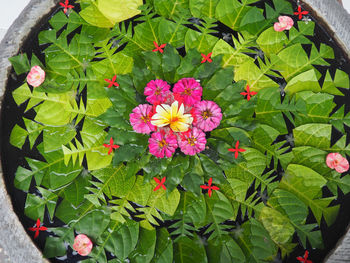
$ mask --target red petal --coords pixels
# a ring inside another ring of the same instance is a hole
[[[219,190],[220,188],[216,186],[212,186],[212,189],[215,190]]]
[[[212,182],[212,178],[211,177],[208,181],[208,185],[211,186]]]
[[[209,189],[211,187],[204,185],[199,186],[203,189]]]
[[[162,184],[166,181],[166,177],[163,177],[161,180],[161,184]]]
[[[160,184],[160,180],[157,178],[155,177],[153,178],[156,183]]]

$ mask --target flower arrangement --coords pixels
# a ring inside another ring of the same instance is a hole
[[[178,146],[185,155],[194,155],[204,150],[206,143],[205,132],[209,132],[219,126],[222,116],[220,107],[214,101],[201,101],[202,92],[202,88],[198,82],[192,78],[183,78],[174,85],[173,92],[170,91],[170,87],[165,81],[157,79],[151,81],[146,85],[144,93],[147,101],[154,105],[142,104],[134,108],[130,116],[130,122],[135,132],[143,134],[148,134],[153,132],[149,141],[149,147],[150,153],[159,158],[170,158]]]
[[[21,54],[10,59],[18,77],[19,87],[12,91],[13,99],[22,111],[23,121],[11,128],[10,143],[26,153],[26,164],[18,167],[14,179],[14,186],[26,193],[24,212],[36,225],[28,229],[35,238],[45,238],[44,257],[58,259],[67,255],[74,261],[107,263],[120,262],[270,262],[298,253],[297,261],[310,261],[323,246],[322,235],[336,220],[342,195],[350,194],[347,156],[350,152],[346,137],[349,115],[341,99],[349,90],[349,75],[336,65],[333,48],[325,43],[315,44],[315,22],[304,19],[308,12],[301,7],[284,0],[263,1],[215,0],[154,1],[84,0],[80,4],[65,0],[49,22],[49,29],[41,31],[38,36],[41,53]]]

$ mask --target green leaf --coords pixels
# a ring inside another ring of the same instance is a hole
[[[113,27],[115,23],[108,18],[99,10],[96,2],[94,1],[85,1],[90,3],[90,5],[84,7],[82,10],[79,14],[85,21],[92,25],[100,27],[107,28]]]
[[[182,16],[180,19],[176,21],[176,23],[173,22],[165,19],[162,19],[159,23],[159,39],[161,43],[167,43],[177,48],[183,46],[183,41],[188,30],[188,28],[182,25],[185,21]]]
[[[100,210],[94,210],[86,214],[80,219],[74,225],[75,230],[79,233],[83,233],[93,239],[93,241],[96,241],[105,230],[107,227],[110,221],[109,215],[106,211]]]
[[[40,218],[42,222],[43,220],[45,209],[46,206],[47,208],[51,219],[53,219],[55,209],[58,196],[50,191],[40,187],[36,187],[40,192],[42,195],[42,199],[38,196],[32,194],[28,194],[27,197],[24,211],[25,215],[34,220],[38,218]]]
[[[105,249],[117,256],[122,261],[126,259],[129,255],[135,248],[138,241],[139,235],[139,223],[131,220],[127,220],[125,224],[119,224],[118,228],[114,230],[114,231],[110,233],[108,231],[104,234],[108,235],[108,239],[104,236],[103,240],[107,240],[105,245]]]
[[[155,253],[153,258],[151,262],[154,263],[169,263],[173,262],[173,243],[170,237],[168,232],[165,228],[161,228],[157,230],[157,238],[156,242]]]
[[[310,123],[308,124],[302,125],[298,127],[293,130],[294,142],[296,147],[301,146],[309,146],[313,147],[329,152],[339,152],[342,154],[350,154],[350,146],[346,144],[346,136],[344,136],[337,141],[332,147],[330,141],[332,130],[332,125],[328,124]]]
[[[255,37],[247,36],[245,38],[240,34],[238,34],[238,40],[232,35],[233,42],[235,47],[234,48],[225,41],[221,39],[216,43],[214,47],[212,52],[213,52],[212,56],[214,57],[220,54],[224,54],[222,61],[222,67],[225,68],[231,66],[238,68],[247,61],[253,61],[255,60],[246,54],[255,52],[247,47],[255,46],[254,41]]]
[[[225,236],[225,237],[221,239],[221,243],[217,245],[215,245],[212,241],[208,242],[207,251],[208,261],[210,262],[227,263],[225,262],[245,263],[246,261],[245,255],[243,253],[241,249],[237,244],[231,237],[227,236]]]
[[[174,245],[174,260],[175,262],[184,263],[189,263],[197,261],[199,262],[208,263],[207,258],[203,242],[200,239],[196,234],[193,240],[186,237],[183,237],[178,240]]]
[[[265,65],[260,59],[258,59],[260,67],[260,69],[252,60],[248,60],[242,64],[240,66],[235,72],[235,81],[246,80],[248,85],[250,86],[251,91],[260,91],[261,89],[275,87],[280,87],[277,83],[266,75],[267,74],[273,75],[276,73],[272,73],[271,70],[275,63]],[[269,63],[266,58],[265,63]]]
[[[176,229],[170,234],[177,236],[175,241],[184,236],[192,237],[194,235],[191,233],[203,223],[206,217],[206,204],[204,196],[202,195],[198,198],[190,192],[186,192],[181,195],[180,203],[177,209],[175,214],[172,218],[172,220],[179,220],[171,225],[171,227]],[[192,224],[195,226],[194,228]]]
[[[273,260],[273,255],[277,254],[277,249],[275,245],[271,239],[267,231],[260,222],[253,218],[250,219],[250,220],[244,223],[240,229],[236,230],[235,239],[237,243],[241,248],[244,253],[246,258],[246,262],[251,262],[258,263]]]
[[[154,2],[154,7],[156,12],[163,17],[172,19],[177,16],[182,15],[180,14],[187,11],[189,14],[188,9],[189,9],[188,0],[158,0]]]
[[[115,23],[123,21],[135,16],[141,13],[141,11],[137,8],[143,4],[143,0],[131,0],[126,2],[122,0],[99,0],[97,6],[100,11],[111,23],[115,24]]]
[[[250,4],[257,2],[257,0],[244,0],[240,3],[239,1],[233,0],[220,0],[216,8],[216,18],[221,22],[234,30],[238,31],[240,27],[241,21],[246,13],[253,7],[247,6]]]
[[[44,254],[45,258],[61,257],[62,256],[66,255],[67,252],[66,249],[64,242],[62,242],[61,238],[48,236],[46,239],[44,251]]]
[[[269,58],[271,54],[276,54],[283,48],[287,41],[287,37],[285,33],[281,32],[275,31],[273,27],[270,27],[260,34],[260,35],[256,41],[259,46],[264,53],[265,54],[266,54]]]
[[[31,170],[29,170],[20,166],[17,170],[14,185],[18,188],[25,191],[28,191],[33,175],[37,186],[41,184],[44,177],[46,183],[42,184],[52,189],[56,189],[60,187],[69,183],[77,177],[81,171],[82,168],[78,165],[74,165],[70,164],[67,167],[64,163],[64,159],[63,154],[61,150],[55,151],[48,153],[44,153],[42,144],[37,147],[37,148],[42,155],[46,161],[41,161],[33,159],[25,158]]]
[[[74,141],[76,145],[71,142],[68,147],[62,145],[62,149],[64,154],[64,161],[67,166],[70,163],[77,164],[75,163],[82,164],[84,157],[86,157],[88,169],[90,170],[94,170],[106,167],[111,163],[113,156],[108,154],[108,149],[103,146],[104,141],[106,136],[106,132],[104,132],[104,127],[101,123],[95,122],[91,119],[85,119],[82,131],[81,132],[81,136],[83,144],[76,139]]]
[[[225,195],[218,191],[214,192],[211,197],[207,196],[206,195],[205,199],[207,206],[207,215],[206,222],[212,224],[206,229],[205,233],[208,234],[212,232],[209,237],[207,241],[218,238],[219,239],[229,233],[223,230],[228,227],[221,224],[228,219],[232,219],[233,211],[232,205]]]
[[[294,164],[290,164],[287,169],[286,174],[281,181],[278,188],[286,190],[292,193],[298,197],[302,201],[309,206],[319,224],[323,215],[327,224],[327,225],[331,225],[336,218],[338,212],[339,206],[328,207],[332,200],[334,200],[335,197],[321,198],[322,192],[322,187],[328,182],[323,177],[314,171],[309,168],[299,165]]]
[[[69,202],[76,207],[78,207],[85,199],[84,195],[88,193],[89,191],[85,188],[90,185],[89,182],[90,176],[82,175],[81,175],[75,179],[71,184],[64,188],[64,199]]]
[[[278,56],[273,58],[274,65],[275,69],[280,71],[282,75],[288,82],[294,77],[299,74],[307,71],[313,69],[313,65],[318,65],[327,66],[330,64],[323,59],[334,59],[334,53],[332,48],[324,44],[321,44],[319,51],[314,44],[312,45],[310,57],[309,58],[307,54],[301,45],[302,44],[296,44],[282,50],[278,55]]]
[[[254,147],[266,155],[266,165],[269,166],[272,158],[274,161],[274,168],[276,169],[279,162],[284,170],[291,161],[293,157],[293,153],[290,152],[286,153],[284,152],[289,148],[282,148],[285,141],[277,142],[279,143],[274,143],[274,142],[280,134],[277,130],[270,126],[264,125],[259,125],[254,131],[252,137],[253,147]]]
[[[276,189],[273,194],[268,201],[268,205],[269,205],[281,213],[284,217],[284,221],[290,223],[296,230],[304,248],[306,248],[306,240],[308,239],[310,243],[313,247],[321,248],[323,247],[322,240],[321,231],[319,230],[311,231],[318,225],[314,224],[305,225],[305,222],[308,215],[308,209],[306,205],[299,199],[293,194],[287,191],[279,189]]]
[[[263,224],[266,230],[268,231],[271,238],[274,242],[281,245],[286,244],[290,242],[291,238],[295,231],[293,226],[287,221],[286,222],[282,214],[276,210],[266,206],[262,208],[259,219]]]
[[[201,18],[205,17],[214,18],[215,14],[216,7],[219,1],[220,0],[189,0],[189,4],[190,10],[193,16],[196,17]]]
[[[14,56],[10,58],[9,59],[17,75],[19,75],[27,72],[30,71],[31,67],[26,53],[21,53],[20,55]]]
[[[139,238],[138,243],[134,251],[133,250],[129,256],[130,260],[131,263],[150,263],[153,257],[156,244],[156,230],[148,230],[141,228],[140,227],[139,234]]]

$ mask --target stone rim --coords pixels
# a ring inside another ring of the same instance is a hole
[[[22,262],[35,263],[42,262],[49,263],[43,257],[41,252],[34,244],[26,233],[21,223],[13,210],[11,199],[7,193],[2,173],[1,162],[0,165],[0,215],[2,218],[2,230],[0,233],[0,254],[1,262]],[[8,58],[18,53],[22,44],[27,38],[30,31],[40,24],[42,17],[51,13],[60,0],[31,0],[27,6],[11,26],[0,44],[0,109],[11,68]],[[337,43],[344,51],[350,60],[350,33],[348,30],[350,27],[350,16],[337,0],[302,0],[307,5],[308,5],[319,22],[323,23],[328,31]],[[346,234],[337,244],[336,249],[330,252],[325,262],[329,263],[350,262],[350,232],[349,228]]]

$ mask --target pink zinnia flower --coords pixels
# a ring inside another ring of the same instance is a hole
[[[29,84],[34,87],[38,87],[39,86],[44,82],[45,78],[45,71],[39,66],[36,66],[32,67],[28,75],[27,76],[27,80],[28,84]]]
[[[89,238],[85,235],[84,234],[80,234],[75,237],[75,238],[73,246],[73,249],[78,252],[79,255],[83,256],[87,256],[91,252],[93,245],[93,244]]]
[[[287,16],[279,16],[278,20],[280,21],[274,24],[274,30],[278,32],[281,32],[285,30],[289,30],[293,27],[294,23],[293,19]]]
[[[329,154],[328,154],[326,159],[326,163],[329,168],[334,169],[338,172],[341,173],[345,172],[349,170],[349,164],[348,160],[338,153],[331,153]]]
[[[195,127],[194,126],[193,130],[182,133],[180,136],[179,146],[182,152],[187,155],[194,155],[204,150],[205,148],[206,142],[205,133],[201,130]]]
[[[170,85],[165,81],[158,79],[155,80],[151,80],[147,85],[144,90],[144,94],[146,97],[147,95],[146,100],[152,104],[157,103],[159,104],[165,102],[170,93],[169,88],[170,90]]]
[[[195,105],[194,115],[194,119],[196,122],[192,124],[205,132],[211,131],[212,130],[219,126],[220,123],[222,118],[222,115],[220,107],[214,102],[212,101],[201,101]]]
[[[162,131],[160,132],[154,132],[149,139],[149,149],[150,153],[159,158],[164,158],[165,155],[169,159],[175,151],[178,146],[176,136],[171,132],[167,133],[169,134],[164,134],[166,133]]]
[[[175,98],[181,98],[182,101],[187,105],[193,105],[197,102],[201,100],[202,92],[202,88],[198,82],[195,79],[191,78],[184,78],[180,80],[174,85],[173,92]]]
[[[131,114],[130,115],[130,122],[134,130],[138,133],[148,134],[152,132],[152,131],[156,131],[156,126],[152,125],[150,121],[152,116],[151,115],[153,112],[153,108],[151,105],[147,104],[141,104],[134,108]]]

